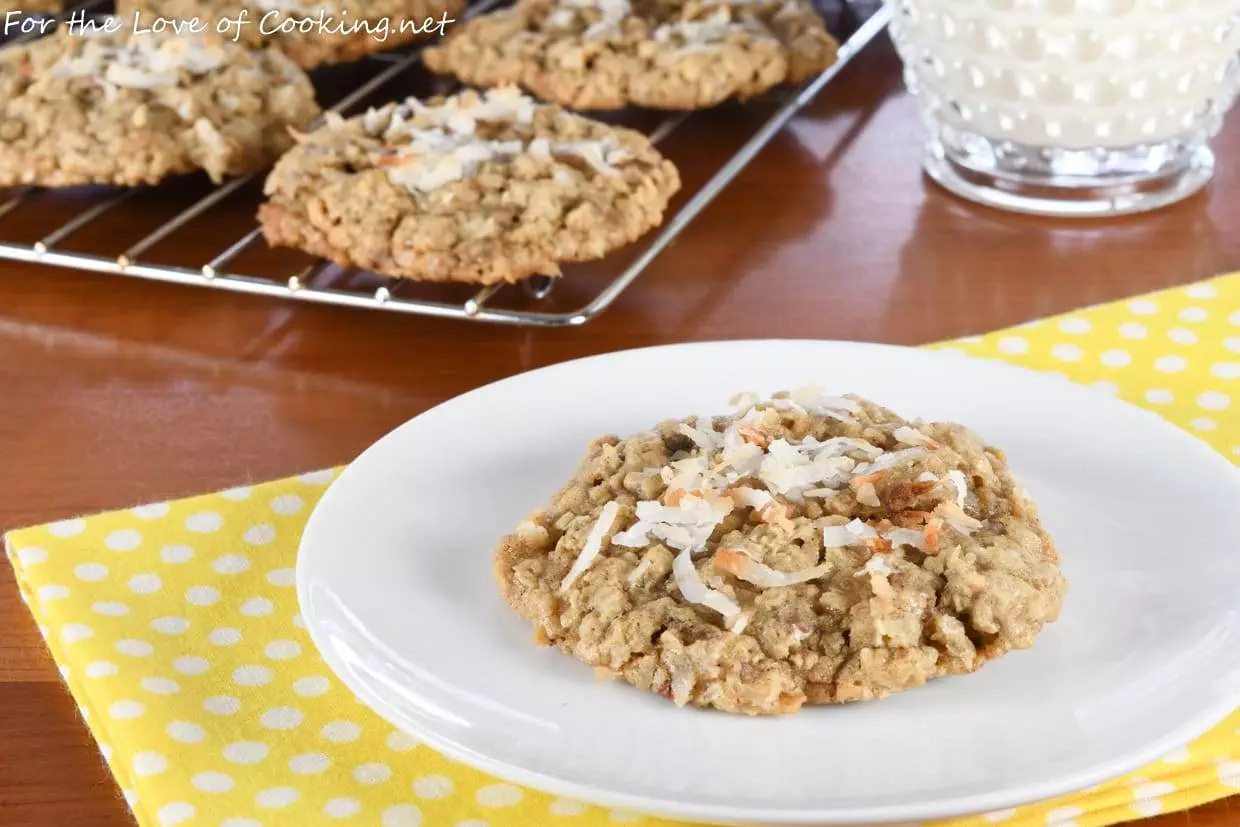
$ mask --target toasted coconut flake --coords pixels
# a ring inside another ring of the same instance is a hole
[[[936,448],[938,444],[921,432],[916,429],[909,426],[902,426],[895,429],[892,434],[898,442],[909,445],[916,446],[923,446],[931,448]]]
[[[963,509],[968,491],[968,484],[965,476],[961,471],[953,469],[947,472],[947,477],[950,481],[956,490],[955,503],[959,509]]]
[[[886,540],[890,542],[893,547],[898,547],[902,545],[906,545],[911,546],[920,550],[924,550],[925,546],[925,539],[922,531],[906,528],[895,528],[882,533],[882,537]]]
[[[869,539],[864,542],[865,546],[875,553],[882,552],[888,552],[893,550],[893,546],[891,542],[883,536],[880,536],[875,538]]]
[[[633,586],[637,584],[645,573],[652,567],[653,563],[651,558],[647,557],[639,562],[639,563],[629,574],[627,578],[628,585]]]
[[[916,479],[917,482],[927,482],[936,483],[939,481],[939,477],[932,472],[926,471],[919,475]]]
[[[708,431],[704,431],[684,423],[681,423],[678,427],[678,432],[692,440],[701,450],[707,454],[713,453],[719,446],[721,436],[712,430]]]
[[[937,518],[931,518],[927,523],[923,531],[924,541],[923,550],[929,554],[936,554],[939,548],[939,531],[941,527],[941,521]]]
[[[738,426],[732,426],[724,432],[722,457],[723,463],[720,470],[730,467],[740,476],[751,476],[758,472],[763,457],[765,453],[764,447],[746,442],[741,434]]]
[[[734,395],[729,399],[729,404],[737,409],[738,413],[745,413],[760,401],[759,394],[752,392],[742,392]]]
[[[853,400],[843,397],[830,396],[823,393],[822,389],[816,385],[809,385],[792,391],[790,397],[793,401],[808,411],[844,421],[851,421],[851,417],[843,416],[839,412],[859,413],[863,410],[860,405]]]
[[[715,527],[734,507],[729,498],[709,492],[701,496],[689,493],[677,496],[675,504],[664,505],[656,501],[639,501],[636,506],[638,521],[628,529],[613,536],[612,544],[628,547],[642,547],[648,544],[650,534],[679,550],[698,551],[703,547],[713,532]]]
[[[628,529],[617,533],[610,539],[614,545],[632,548],[642,548],[650,543],[649,534],[653,525],[639,521]]]
[[[783,439],[776,439],[767,448],[767,453],[761,460],[758,477],[772,492],[799,497],[799,491],[823,482],[830,484],[843,480],[857,464],[852,458],[838,455],[844,450],[839,446],[828,446],[815,440],[807,440],[796,446]]]
[[[696,551],[703,547],[709,535],[685,526],[657,523],[650,527],[650,533],[671,547],[679,550]]]
[[[867,506],[876,508],[882,505],[881,501],[878,497],[876,491],[872,482],[867,481],[856,488],[855,495],[858,502]]]
[[[694,525],[715,524],[722,520],[732,509],[732,501],[723,497],[716,497],[711,500],[692,493],[685,493],[675,506],[663,505],[655,501],[639,501],[636,506],[636,513],[639,521],[656,522],[684,525]]]
[[[781,396],[777,394],[770,400],[768,404],[778,410],[784,410],[791,411],[800,415],[807,415],[808,413],[802,406],[786,396]]]
[[[747,443],[758,447],[764,449],[768,446],[770,441],[767,435],[750,425],[738,426],[738,432],[745,441]]]
[[[739,486],[729,490],[727,494],[738,506],[756,509],[761,509],[775,501],[772,495],[766,491],[745,486]]]
[[[891,515],[890,519],[893,524],[899,527],[908,528],[915,528],[920,530],[931,517],[930,512],[915,510],[909,510],[896,513]]]
[[[789,519],[789,510],[784,504],[776,501],[772,501],[757,511],[757,514],[759,522],[775,525],[787,522]]]
[[[878,539],[878,534],[875,529],[859,519],[855,519],[845,525],[839,526],[823,526],[823,543],[825,548],[836,548],[862,544],[867,540]]]
[[[683,597],[686,601],[710,608],[718,612],[726,619],[730,619],[740,613],[740,606],[724,593],[709,588],[701,579],[693,563],[690,552],[684,550],[673,559],[673,577]]]
[[[863,439],[847,437],[834,437],[819,443],[811,439],[805,440],[806,444],[817,444],[821,449],[831,451],[832,455],[843,454],[849,451],[862,453],[874,459],[883,453],[882,449]]]
[[[736,634],[741,634],[744,632],[752,618],[751,612],[747,611],[742,611],[731,620],[729,627],[732,632]]]
[[[669,668],[671,675],[670,683],[671,699],[677,706],[684,707],[691,699],[696,682],[696,678],[692,666],[688,663],[687,658],[678,658],[671,661]]]
[[[890,469],[903,462],[910,461],[923,458],[927,453],[925,448],[916,447],[884,453],[872,462],[857,466],[854,470],[854,476],[862,476]]]
[[[802,493],[803,498],[830,498],[840,493],[839,489],[828,487],[821,487],[804,490]]]
[[[602,547],[602,541],[614,522],[618,512],[618,502],[612,501],[606,504],[601,511],[599,517],[590,531],[583,546],[581,551],[562,582],[558,594],[564,594],[571,586],[587,569],[600,552]]]
[[[956,503],[948,501],[942,501],[935,509],[935,513],[944,519],[949,526],[963,534],[968,534],[982,527],[983,523],[969,515]]]
[[[660,477],[668,488],[680,488],[687,491],[697,489],[710,489],[719,487],[720,480],[708,468],[706,458],[698,456],[674,461],[660,471]]]
[[[762,588],[777,588],[807,582],[828,574],[833,566],[829,563],[823,563],[813,567],[793,572],[782,572],[756,561],[736,550],[721,547],[715,553],[713,559],[714,564],[718,569]]]
[[[872,574],[882,575],[884,576],[896,573],[896,570],[889,565],[890,559],[887,554],[873,554],[862,568],[853,575],[859,577]]]

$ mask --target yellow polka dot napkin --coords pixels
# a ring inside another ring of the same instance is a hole
[[[119,785],[142,827],[358,824],[382,827],[596,827],[630,820],[652,827],[669,822],[602,810],[515,786],[450,761],[383,722],[349,694],[321,662],[301,625],[292,581],[297,544],[306,518],[336,472],[323,471],[260,485],[15,531],[6,537],[7,550],[24,597]],[[1235,461],[1240,461],[1240,274],[937,346],[1053,372],[1154,410],[1197,435]],[[1239,710],[1210,733],[1135,773],[1058,800],[947,822],[958,827],[1055,825],[1093,827],[1198,805],[1240,791],[1240,717]]]

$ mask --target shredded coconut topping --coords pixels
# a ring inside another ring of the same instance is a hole
[[[854,476],[865,476],[890,469],[904,462],[916,460],[925,457],[927,452],[924,448],[909,448],[884,453],[872,462],[857,466],[854,470]]]
[[[878,535],[877,531],[871,526],[859,519],[855,519],[842,526],[822,526],[824,548],[837,548],[862,544],[868,540],[876,539]]]
[[[654,501],[641,501],[636,505],[637,522],[628,529],[613,536],[612,542],[617,545],[629,547],[642,547],[649,544],[651,534],[671,547],[689,553],[700,551],[709,539],[715,528],[732,509],[732,501],[721,496],[709,500],[690,494],[683,495],[677,505],[664,505]]]
[[[673,559],[673,576],[682,595],[686,600],[715,610],[729,620],[741,614],[740,606],[724,593],[709,588],[701,579],[693,563],[690,552],[684,550]]]
[[[630,0],[560,0],[557,7],[546,20],[556,27],[564,27],[572,24],[575,16],[572,10],[598,10],[602,17],[587,27],[584,33],[585,39],[608,36],[620,32],[620,22],[632,12]]]
[[[841,416],[839,412],[844,412],[856,414],[861,412],[861,406],[855,401],[846,397],[826,395],[818,385],[807,385],[792,391],[790,395],[791,400],[807,411],[822,416],[827,416],[844,421],[848,421],[849,417]]]
[[[88,77],[122,87],[150,89],[180,85],[182,71],[195,75],[206,74],[223,66],[227,58],[222,43],[216,38],[199,35],[186,35],[169,38],[134,36],[120,42],[86,40],[80,55],[62,57],[50,70],[53,77]]]
[[[852,398],[827,396],[812,386],[761,403],[754,394],[741,394],[730,401],[741,409],[722,431],[715,431],[710,417],[699,417],[694,426],[682,421],[675,431],[693,443],[693,452],[645,473],[658,474],[666,488],[662,499],[637,502],[635,524],[611,537],[614,545],[639,548],[660,540],[687,561],[705,549],[716,528],[736,507],[754,510],[751,520],[776,524],[788,519],[788,501],[799,501],[804,497],[831,497],[850,488],[859,504],[881,507],[875,484],[881,473],[924,458],[941,447],[914,427],[902,426],[891,432],[896,441],[912,447],[887,451],[864,439],[843,436],[819,440],[809,434],[798,441],[770,437],[771,408],[842,418],[863,410]],[[858,517],[843,525],[820,524],[825,549],[866,546],[874,549],[910,547],[929,554],[937,553],[942,523],[966,535],[983,525],[962,510],[968,482],[960,471],[949,471],[944,479],[925,471],[916,478],[923,482],[950,482],[955,498],[937,504],[934,517],[924,513],[912,528],[907,523],[881,531]],[[766,589],[820,578],[831,569],[827,561],[793,573],[775,570],[744,549],[719,548],[712,556],[716,569]],[[885,558],[875,554],[866,572],[887,574]],[[710,595],[696,601],[708,606],[727,598],[701,585]],[[646,560],[629,577],[632,585],[650,568]],[[737,483],[744,479],[758,482],[762,487]]]
[[[382,137],[391,143],[380,160],[390,181],[411,191],[429,192],[452,182],[473,177],[484,162],[508,160],[522,154],[541,159],[569,156],[580,158],[598,174],[618,175],[617,167],[633,158],[614,137],[598,140],[550,141],[545,138],[489,140],[477,137],[478,122],[524,125],[532,124],[536,102],[513,87],[491,89],[469,101],[461,96],[450,98],[436,105],[426,105],[412,97],[403,103],[370,110],[363,115],[363,129],[369,134]]]
[[[860,576],[876,574],[885,576],[897,572],[889,564],[890,560],[889,556],[885,554],[874,554],[866,563],[863,567],[856,572],[854,576],[860,577]]]
[[[917,530],[905,528],[895,528],[882,533],[882,538],[891,543],[893,548],[897,548],[903,545],[911,546],[919,550],[925,550],[925,542],[923,532]]]
[[[955,502],[943,501],[935,509],[935,513],[941,517],[950,527],[963,534],[969,534],[983,526],[982,522],[969,515]]]
[[[581,576],[601,551],[603,539],[613,524],[618,513],[618,505],[614,500],[606,504],[601,511],[598,519],[591,529],[580,553],[562,582],[559,590],[559,594],[564,594],[576,579]]]
[[[828,574],[833,567],[831,563],[825,562],[810,568],[792,572],[782,572],[755,560],[737,550],[722,548],[716,551],[713,557],[715,567],[741,579],[764,588],[777,588],[807,582]]]
[[[927,436],[914,428],[907,426],[902,426],[895,429],[892,433],[896,440],[904,444],[918,446],[933,446],[934,442]]]
[[[300,0],[256,0],[257,5],[266,12],[276,11],[295,14],[299,16],[308,16],[323,13],[330,14],[332,10],[327,4],[310,4],[304,3]]]
[[[955,503],[959,508],[963,509],[968,491],[968,486],[966,478],[961,471],[953,469],[947,472],[947,477],[956,489]]]
[[[628,574],[627,581],[630,586],[635,585],[653,565],[651,558],[645,558]]]
[[[743,486],[732,489],[728,492],[728,497],[734,501],[737,505],[760,510],[776,502],[772,495],[762,490]]]
[[[724,42],[731,34],[744,32],[759,38],[772,39],[772,34],[764,27],[755,21],[733,21],[728,8],[720,8],[704,20],[696,21],[679,21],[658,26],[653,33],[655,41],[667,42],[678,36],[686,45],[716,45]]]

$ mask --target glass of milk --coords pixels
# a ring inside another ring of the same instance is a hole
[[[1200,190],[1213,175],[1214,161],[1209,145],[1240,89],[1240,0],[885,0],[893,9],[891,32],[904,63],[906,85],[917,96],[929,133],[923,166],[932,178],[961,196],[999,208],[1046,215],[1099,216],[1139,212],[1175,202]]]

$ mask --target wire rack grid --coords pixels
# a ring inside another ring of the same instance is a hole
[[[371,278],[364,288],[338,286],[339,276],[349,271],[325,261],[316,261],[285,277],[264,277],[230,269],[239,257],[261,240],[261,229],[253,227],[197,268],[150,261],[143,256],[178,232],[193,231],[194,222],[254,181],[260,173],[233,179],[216,187],[154,228],[118,255],[106,256],[58,248],[70,237],[140,193],[143,189],[105,190],[98,199],[32,243],[16,243],[4,239],[3,220],[16,214],[39,188],[23,188],[0,203],[0,258],[135,278],[325,304],[517,326],[560,327],[581,325],[602,313],[787,124],[837,76],[841,70],[888,25],[891,10],[883,3],[866,15],[850,3],[850,11],[864,18],[840,47],[836,63],[786,97],[769,118],[684,203],[673,217],[584,304],[563,312],[497,306],[496,297],[516,285],[489,285],[458,302],[407,296],[414,286],[407,280],[379,276],[377,287]],[[343,114],[420,62],[420,50],[403,53],[378,53],[366,59],[382,65],[380,71],[346,94],[328,109]],[[687,120],[691,113],[672,113],[647,133],[654,144],[664,140]],[[557,280],[535,276],[519,286],[535,305],[549,295]],[[483,0],[470,6],[464,17],[472,17],[500,5],[504,0]],[[102,0],[87,0],[75,10],[92,9],[102,4]],[[31,38],[22,36],[9,40],[2,49]],[[453,91],[454,85],[440,87],[441,94]]]

